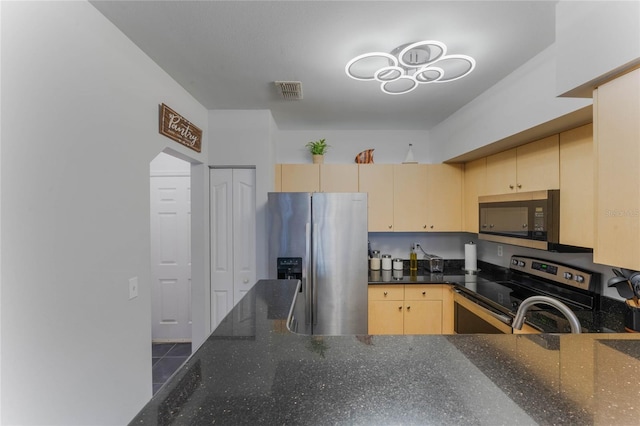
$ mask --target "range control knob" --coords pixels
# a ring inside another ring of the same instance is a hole
[[[518,264],[518,260],[516,259],[512,259],[511,263],[514,265],[517,265]]]
[[[573,278],[573,274],[570,272],[564,272],[564,278],[568,280],[571,280]]]
[[[583,283],[585,280],[584,276],[580,275],[576,275],[575,277],[575,281],[579,283]]]
[[[523,267],[525,267],[525,262],[523,261],[519,261],[518,264],[518,266]]]

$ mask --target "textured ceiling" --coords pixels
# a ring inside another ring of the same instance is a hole
[[[159,65],[208,109],[270,109],[280,130],[344,130],[386,129],[429,130],[554,42],[555,38],[555,1],[209,1],[92,1],[91,3]],[[466,54],[475,58],[478,67],[468,77],[454,82],[424,85],[405,95],[389,95],[381,93],[378,83],[352,80],[345,75],[344,65],[356,55],[372,51],[389,51],[403,44],[427,39],[443,41],[451,53]],[[303,100],[282,100],[273,82],[282,80],[302,81]]]

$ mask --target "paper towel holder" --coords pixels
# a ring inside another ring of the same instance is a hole
[[[469,269],[465,268],[469,265],[467,265],[466,252],[465,255],[465,266],[464,271],[466,275],[477,275],[477,273],[481,270],[477,268],[477,260],[472,263],[475,263],[476,265],[476,269]],[[472,241],[470,241],[470,242],[464,245],[474,245],[476,244]]]

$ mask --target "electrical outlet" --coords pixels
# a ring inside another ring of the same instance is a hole
[[[503,255],[503,247],[500,245],[498,245],[497,248],[497,255],[498,257],[502,257]]]
[[[129,298],[130,300],[136,298],[138,295],[138,277],[134,277],[129,279]]]

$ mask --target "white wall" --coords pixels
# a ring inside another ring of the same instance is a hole
[[[87,2],[2,2],[2,146],[1,173],[2,255],[1,262],[2,302],[2,423],[26,425],[127,424],[151,396],[151,334],[149,202],[149,162],[167,146],[194,162],[205,162],[209,155],[205,144],[200,155],[158,134],[158,105],[163,101],[207,132],[207,111],[171,79]],[[128,278],[139,277],[139,297],[128,300]]]
[[[557,83],[557,94],[591,97],[593,87],[604,78],[631,65],[640,63],[640,1],[609,1],[560,1],[556,6],[556,38],[558,62]]]
[[[437,154],[437,149],[429,144],[429,135],[427,131],[310,131],[281,131],[277,132],[276,152],[278,163],[311,163],[311,156],[304,144],[324,138],[330,147],[324,159],[325,163],[354,163],[356,155],[363,150],[374,148],[374,163],[401,163],[405,159],[410,142],[412,143],[415,161],[422,163],[432,163]]]
[[[258,279],[268,278],[267,259],[267,220],[266,213],[267,193],[274,190],[275,176],[275,149],[273,139],[275,124],[269,110],[214,110],[209,112],[209,144],[210,150],[209,165],[220,166],[256,166],[256,232],[257,244],[256,263]]]
[[[503,139],[590,105],[592,100],[586,99],[556,98],[556,47],[552,45],[535,57],[432,129],[429,138],[441,148],[437,153],[436,162],[445,161],[486,145]]]

